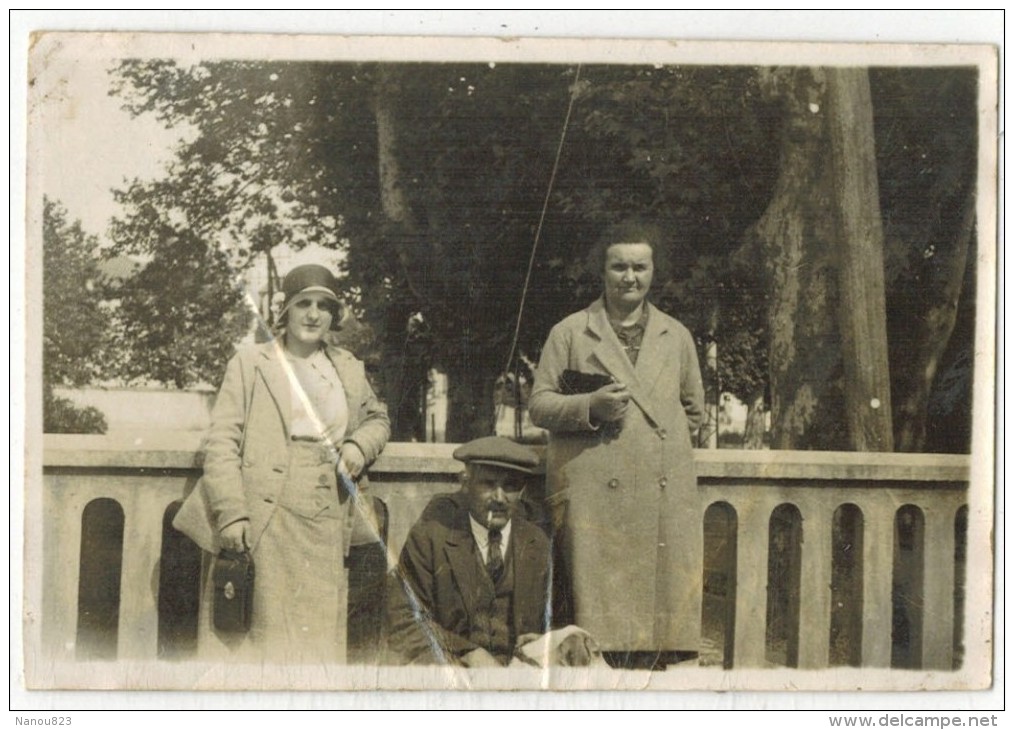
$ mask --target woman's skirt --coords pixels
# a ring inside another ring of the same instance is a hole
[[[224,634],[213,628],[213,587],[208,569],[202,599],[200,626],[201,657],[207,659],[229,657],[237,661],[283,663],[344,663],[346,656],[348,596],[348,576],[345,563],[350,501],[338,488],[331,452],[316,442],[290,442],[288,478],[278,498],[278,505],[252,553],[255,571],[251,628],[247,634]]]

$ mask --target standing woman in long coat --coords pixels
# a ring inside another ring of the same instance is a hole
[[[536,374],[529,407],[533,423],[550,431],[547,459],[549,501],[553,506],[575,623],[595,636],[614,667],[664,668],[666,662],[699,652],[702,578],[702,518],[690,435],[699,427],[703,412],[703,386],[693,337],[685,327],[646,300],[662,253],[657,228],[636,219],[611,227],[592,252],[589,265],[603,279],[603,297],[557,324],[550,332]]]
[[[251,552],[255,569],[251,628],[247,633],[225,634],[212,627],[212,577],[205,585],[199,621],[200,655],[206,658],[222,655],[253,662],[344,663],[347,640],[348,574],[344,563],[355,532],[368,533],[374,520],[369,499],[361,498],[366,468],[377,458],[389,438],[389,418],[366,378],[364,364],[347,351],[328,344],[327,335],[340,324],[342,311],[336,279],[326,267],[306,264],[293,269],[283,280],[284,300],[277,339],[239,351],[230,361],[212,413],[212,425],[206,442],[203,479],[178,512],[173,524],[213,556],[221,549]],[[359,479],[359,489],[344,488]]]

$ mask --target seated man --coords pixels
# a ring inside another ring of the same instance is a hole
[[[485,437],[460,446],[452,455],[466,464],[460,492],[435,497],[410,531],[389,591],[388,644],[397,663],[446,663],[477,667],[506,666],[519,646],[549,630],[550,545],[542,530],[515,513],[527,477],[540,461],[534,451],[502,437]]]

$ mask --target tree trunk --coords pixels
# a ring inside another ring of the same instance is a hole
[[[776,449],[843,449],[848,445],[847,432],[843,419],[842,366],[839,331],[835,315],[839,299],[833,253],[837,244],[836,230],[830,216],[831,164],[828,152],[824,105],[826,77],[821,69],[779,69],[761,72],[761,86],[770,99],[783,107],[783,118],[779,174],[769,206],[749,233],[743,255],[758,257],[765,262],[770,297],[767,315],[770,336],[771,446]]]
[[[373,108],[377,131],[378,167],[379,174],[381,206],[385,221],[382,232],[393,241],[405,284],[417,299],[424,300],[424,296],[415,286],[416,258],[411,246],[419,240],[418,225],[405,193],[398,153],[398,124],[396,114],[396,103],[399,92],[397,72],[385,66],[380,66],[378,74]]]
[[[910,354],[908,371],[910,375],[906,382],[907,387],[895,405],[896,450],[906,452],[917,452],[925,449],[928,405],[931,391],[940,361],[947,347],[954,328],[965,276],[975,219],[975,188],[973,184],[969,189],[962,209],[960,226],[955,247],[946,265],[946,277],[937,303],[929,309],[919,321],[915,338],[916,346]]]
[[[447,441],[452,442],[463,442],[479,437],[493,434],[495,408],[494,404],[495,374],[487,372],[480,363],[472,362],[470,357],[445,364],[448,375],[448,396]],[[485,362],[493,361],[493,358],[486,357]]]
[[[415,302],[423,301],[424,297],[416,288],[414,278],[415,266],[412,245],[419,240],[418,226],[403,187],[402,173],[398,155],[398,123],[395,109],[400,87],[397,71],[382,65],[378,70],[373,106],[377,132],[377,149],[381,207],[384,218],[382,233],[393,245],[401,269],[403,289],[395,294],[387,305],[384,339],[384,394],[392,424],[392,438],[396,440],[416,440],[420,438],[419,431],[421,404],[417,386],[419,373],[425,374],[425,367],[412,354],[408,329],[409,318],[416,310]]]
[[[838,269],[841,296],[838,310],[844,370],[844,401],[850,449],[860,451],[893,451],[892,417],[886,326],[886,307],[883,258],[883,233],[880,212],[871,98],[867,70],[862,68],[835,68],[826,70],[827,88],[827,113],[831,158],[832,202],[840,239]]]
[[[391,424],[391,439],[395,441],[409,441],[418,440],[417,423],[419,416],[417,404],[412,393],[412,384],[415,374],[415,367],[412,361],[407,326],[410,311],[404,302],[393,301],[386,304],[382,325],[378,334],[381,345],[381,354],[377,369],[380,375],[380,381],[377,385],[378,395],[386,404]]]

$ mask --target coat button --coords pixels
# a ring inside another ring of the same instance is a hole
[[[608,484],[608,488],[615,489],[619,487],[619,480],[615,478],[612,478],[614,479],[609,480]]]
[[[659,480],[659,484],[660,488],[666,488],[668,482],[666,477],[661,477]]]
[[[321,474],[318,479],[318,483],[322,486],[328,486],[328,476]]]
[[[665,440],[667,437],[667,431],[664,429],[659,429],[658,434],[660,439]]]

